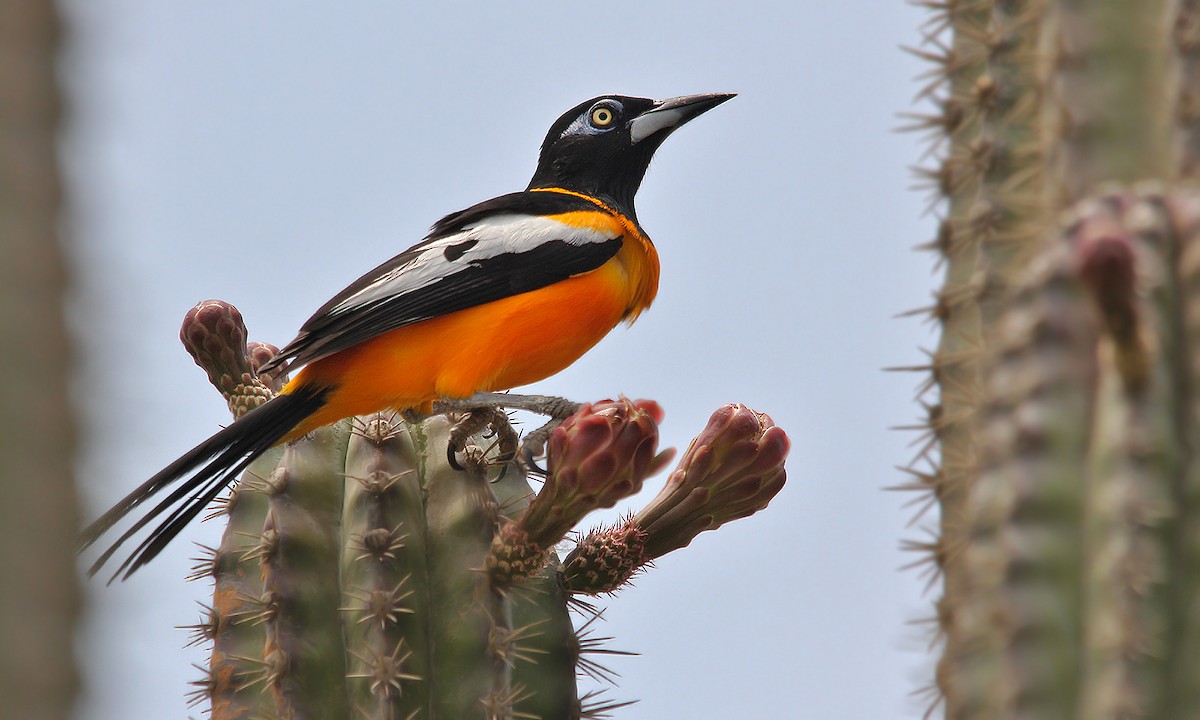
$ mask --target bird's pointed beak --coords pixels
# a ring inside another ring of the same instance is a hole
[[[631,120],[629,124],[631,141],[635,144],[655,135],[665,135],[694,118],[734,97],[734,93],[712,93],[681,96],[657,101],[651,108]]]

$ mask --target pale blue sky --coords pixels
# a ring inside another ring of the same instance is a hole
[[[717,405],[738,400],[770,414],[794,439],[787,487],[765,513],[707,535],[667,559],[608,605],[603,633],[642,655],[611,662],[623,678],[613,697],[641,701],[615,715],[622,720],[690,718],[916,718],[924,708],[908,697],[931,673],[924,630],[906,623],[930,615],[932,599],[897,546],[920,531],[907,528],[906,497],[881,490],[902,480],[893,466],[908,462],[912,437],[886,429],[916,419],[915,377],[885,373],[880,368],[917,362],[936,338],[920,321],[892,316],[928,301],[933,259],[910,250],[935,230],[908,171],[922,152],[914,137],[893,132],[924,68],[897,48],[915,41],[922,13],[904,2],[442,3],[371,2],[66,0],[69,52],[63,67],[73,113],[65,146],[73,196],[72,227],[83,284],[75,311],[89,350],[83,378],[92,435],[81,465],[89,518],[228,420],[225,407],[176,340],[182,314],[198,300],[218,296],[241,308],[253,338],[283,344],[322,302],[358,275],[418,240],[439,216],[526,184],[546,128],[564,109],[607,91],[656,97],[729,90],[741,95],[681,130],[661,148],[638,197],[639,218],[658,246],[663,268],[659,300],[632,329],[619,329],[574,367],[535,388],[584,400],[622,394],[657,399],[666,410],[664,441],[683,448]],[[81,719],[200,717],[182,699],[206,651],[180,648],[208,588],[185,582],[195,541],[214,544],[220,529],[211,523],[195,529],[131,581],[118,586],[88,585],[97,609],[80,645],[88,675]],[[662,482],[649,480],[644,503]]]

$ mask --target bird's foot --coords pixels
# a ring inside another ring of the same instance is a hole
[[[516,457],[518,438],[505,412],[497,406],[476,406],[461,411],[457,420],[450,431],[447,449],[447,460],[451,467],[460,471],[464,469],[464,464],[459,462],[457,455],[461,454],[467,466],[481,469],[488,464],[486,457],[494,447],[498,452],[494,463],[502,465],[501,478],[507,469],[507,465]],[[496,438],[489,447],[484,448],[469,443],[471,436],[485,431],[484,438]]]
[[[561,397],[538,395],[520,395],[504,393],[478,393],[470,397],[458,400],[441,400],[434,404],[435,412],[466,412],[465,417],[452,429],[448,458],[452,467],[463,469],[455,458],[456,450],[471,435],[489,427],[500,436],[501,457],[503,462],[511,461],[517,454],[517,437],[501,408],[519,409],[550,417],[549,421],[538,429],[526,434],[524,442],[520,443],[520,456],[529,471],[543,475],[547,472],[537,464],[537,458],[541,456],[551,432],[567,418],[574,414],[583,405]],[[502,431],[489,420],[497,415],[503,418]]]
[[[543,455],[550,435],[566,418],[552,417],[549,421],[534,431],[527,433],[521,445],[520,451],[522,459],[529,472],[544,476],[548,474],[547,469],[538,464],[537,459]]]

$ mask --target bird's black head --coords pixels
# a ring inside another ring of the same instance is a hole
[[[557,187],[584,193],[611,203],[625,214],[635,218],[634,197],[655,151],[672,131],[699,115],[731,98],[734,94],[699,94],[660,100],[622,96],[602,96],[584,102],[568,111],[552,125],[542,146],[538,167],[528,189]]]

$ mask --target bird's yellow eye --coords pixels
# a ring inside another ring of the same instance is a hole
[[[614,121],[615,117],[613,110],[607,107],[597,107],[591,111],[591,121],[594,126],[599,127],[605,127],[609,125]]]

